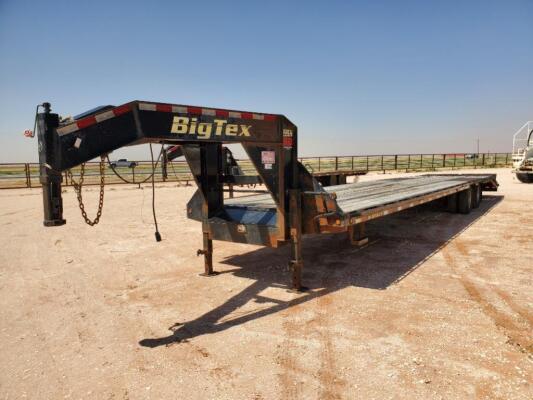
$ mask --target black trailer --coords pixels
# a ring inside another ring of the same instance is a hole
[[[298,290],[302,288],[301,279],[303,264],[301,248],[302,235],[314,233],[348,232],[353,243],[361,245],[366,242],[364,228],[366,221],[439,199],[445,199],[448,210],[466,213],[479,204],[482,191],[497,190],[496,176],[492,174],[474,175],[428,175],[411,178],[388,179],[365,183],[354,183],[323,187],[297,159],[298,130],[296,126],[283,115],[279,115],[140,101],[135,101],[119,106],[93,110],[74,120],[61,120],[57,114],[51,112],[50,103],[44,103],[44,112],[38,114],[38,132],[40,167],[40,178],[43,188],[44,226],[63,225],[61,189],[62,172],[97,157],[127,145],[146,143],[179,144],[199,188],[187,204],[188,217],[202,222],[203,248],[198,252],[204,256],[205,275],[214,274],[212,262],[213,240],[220,240],[276,247],[289,244],[292,250],[289,264],[292,272],[292,287]],[[228,199],[224,197],[224,183],[235,183],[235,176],[225,171],[223,143],[239,143],[243,146],[266,189],[267,193]]]

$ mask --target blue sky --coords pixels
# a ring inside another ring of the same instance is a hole
[[[482,151],[510,151],[512,133],[533,116],[533,0],[487,1],[395,1],[253,2],[105,1],[77,2],[0,0],[0,162],[37,160],[36,142],[22,136],[23,130],[32,127],[35,105],[48,100],[60,115],[73,115],[102,104],[119,104],[136,99],[286,114],[300,129],[300,155],[330,155],[433,152],[469,152],[475,150],[475,139],[480,137]],[[116,153],[114,157],[148,158],[145,147]]]

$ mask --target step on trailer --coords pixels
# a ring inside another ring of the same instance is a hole
[[[322,233],[347,232],[352,242],[359,245],[366,243],[365,225],[367,221],[439,199],[445,201],[449,211],[465,213],[478,206],[484,191],[496,191],[498,186],[495,174],[443,175],[426,175],[408,178],[398,178],[323,187],[297,159],[298,141],[298,128],[283,115],[257,113],[140,101],[134,101],[117,107],[107,107],[93,110],[76,119],[61,120],[59,115],[51,112],[50,103],[43,103],[44,112],[37,114],[40,170],[40,180],[43,188],[44,226],[64,225],[61,189],[62,172],[127,145],[147,143],[174,144],[180,145],[198,188],[187,205],[188,217],[202,222],[203,248],[197,252],[204,256],[205,276],[214,274],[212,257],[214,240],[218,240],[276,247],[288,244],[291,248],[290,266],[293,290],[303,290],[301,277],[303,268],[302,235]],[[267,193],[224,199],[224,184],[229,181],[236,184],[235,177],[226,175],[223,168],[223,143],[240,143],[248,155],[266,189]]]

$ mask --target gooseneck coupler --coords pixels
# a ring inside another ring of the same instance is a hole
[[[59,118],[58,114],[51,113],[51,107],[50,103],[42,103],[43,112],[37,114],[38,145],[40,176],[40,182],[42,186],[44,213],[44,218],[43,222],[45,226],[57,226],[65,224],[66,221],[63,217],[63,210],[61,190],[62,174],[58,167],[60,164],[59,160],[60,154],[58,151],[59,147],[55,142],[59,140],[55,129],[59,126]]]

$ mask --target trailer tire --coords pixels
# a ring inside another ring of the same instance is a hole
[[[516,175],[518,180],[523,183],[533,183],[533,173],[518,173],[517,171]]]
[[[481,188],[479,184],[476,184],[471,186],[471,196],[472,198],[471,203],[471,207],[474,208],[478,208],[480,204],[481,200]]]
[[[458,202],[457,197],[457,193],[453,193],[455,194],[448,195],[446,198],[447,202],[446,204],[446,208],[447,212],[453,213],[457,213],[457,208]]]
[[[471,188],[468,188],[458,193],[458,195],[457,200],[458,198],[457,204],[458,212],[462,214],[466,214],[470,213],[472,206],[472,192]]]

